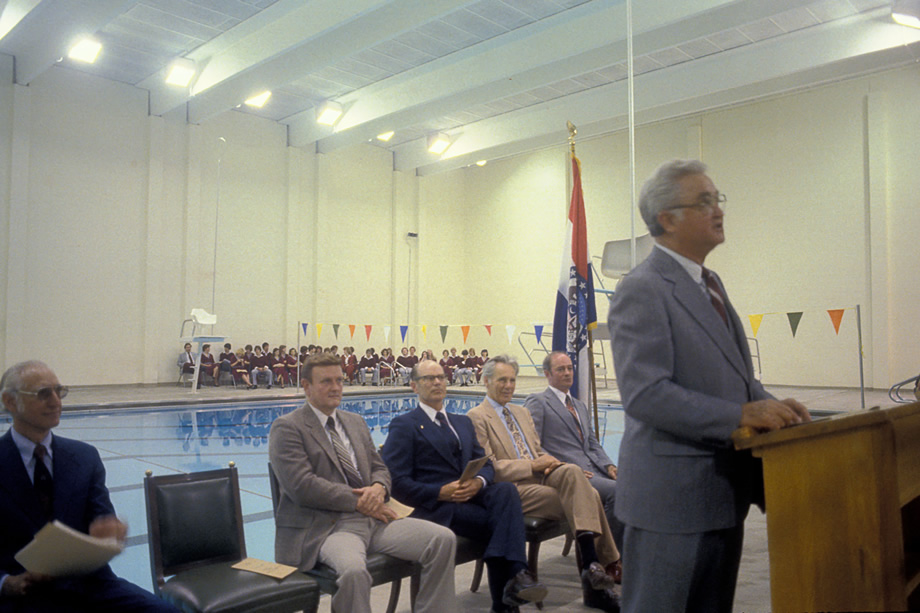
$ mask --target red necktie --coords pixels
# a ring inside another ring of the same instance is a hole
[[[725,324],[729,325],[727,313],[725,306],[725,298],[717,282],[708,269],[702,268],[702,277],[707,287],[711,302]]]
[[[583,442],[584,439],[584,435],[582,430],[580,424],[573,402],[570,395],[566,394],[565,401],[566,407],[572,416],[574,420],[580,437]]]

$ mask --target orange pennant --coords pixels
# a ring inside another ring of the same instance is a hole
[[[353,339],[356,328],[356,325],[348,325],[348,326],[350,333],[350,338],[352,338]]]
[[[492,329],[492,325],[484,325],[487,331],[489,336],[491,337]]]
[[[366,335],[368,342],[370,337],[373,325],[365,325],[365,326]]]
[[[827,311],[833,324],[835,329],[835,333],[839,335],[839,329],[842,319],[844,313],[844,309],[830,309]]]
[[[467,340],[470,329],[470,325],[463,325],[461,327],[463,338],[464,346],[467,342]]]

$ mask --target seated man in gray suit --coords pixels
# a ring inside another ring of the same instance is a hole
[[[585,472],[591,484],[598,492],[604,505],[605,513],[618,549],[622,550],[623,526],[616,519],[614,512],[616,489],[617,467],[604,450],[592,430],[590,413],[584,402],[570,395],[569,391],[573,383],[574,371],[571,359],[565,352],[555,351],[548,354],[543,362],[543,370],[549,386],[542,392],[530,394],[523,404],[530,412],[543,449],[561,461],[577,465]]]
[[[695,611],[731,612],[742,549],[743,523],[751,503],[762,496],[762,468],[748,453],[734,451],[730,434],[741,425],[765,432],[810,420],[806,408],[793,399],[775,400],[754,377],[745,331],[718,277],[702,266],[706,255],[725,240],[723,223],[725,198],[706,174],[706,166],[698,161],[675,160],[661,166],[642,188],[638,208],[656,243],[650,255],[621,280],[612,299],[608,319],[617,378],[625,411],[625,430],[620,450],[616,515],[624,524],[623,610],[631,613]]]
[[[343,376],[340,359],[333,355],[321,353],[308,358],[302,369],[301,380],[308,401],[302,408],[274,420],[270,431],[269,456],[280,487],[280,496],[275,516],[276,526],[275,555],[278,562],[309,570],[319,561],[332,567],[338,575],[338,590],[332,599],[332,610],[344,613],[370,613],[371,578],[366,567],[366,553],[378,552],[419,563],[423,567],[415,612],[455,612],[454,567],[456,540],[451,530],[428,521],[410,518],[396,519],[396,515],[385,503],[389,496],[391,477],[376,449],[365,421],[359,414],[336,410],[342,399]]]

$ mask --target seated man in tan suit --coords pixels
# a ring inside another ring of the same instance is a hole
[[[585,605],[607,611],[619,611],[618,599],[613,592],[614,578],[604,568],[613,569],[619,557],[601,501],[581,468],[576,465],[563,463],[543,451],[530,414],[526,408],[510,403],[515,389],[518,363],[510,356],[500,355],[490,359],[483,367],[483,381],[487,389],[487,398],[468,413],[485,454],[493,459],[496,481],[510,481],[517,486],[524,514],[551,519],[566,519],[574,534],[584,568],[581,574]]]

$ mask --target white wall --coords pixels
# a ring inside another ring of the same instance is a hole
[[[180,323],[192,306],[210,307],[213,286],[219,332],[236,345],[255,342],[296,344],[299,321],[311,323],[302,343],[316,343],[316,323],[324,323],[320,344],[400,347],[399,325],[410,324],[408,344],[435,349],[464,346],[459,325],[472,325],[465,347],[522,353],[506,336],[505,325],[514,325],[518,333],[551,321],[571,185],[567,146],[420,179],[393,171],[390,153],[367,144],[324,155],[287,147],[285,126],[233,111],[191,127],[180,117],[147,117],[146,95],[134,88],[54,67],[26,88],[12,85],[12,66],[0,55],[0,327],[0,351],[6,364],[33,356],[48,360],[69,384],[174,382]],[[881,388],[917,373],[915,343],[920,331],[914,308],[920,291],[914,235],[920,223],[916,172],[920,68],[905,69],[643,128],[637,134],[637,174],[641,182],[663,159],[700,155],[710,165],[712,178],[729,197],[727,240],[707,262],[721,274],[740,314],[767,313],[758,334],[765,381],[779,384],[858,386],[854,313],[847,311],[837,336],[825,310],[862,305],[867,384]],[[604,242],[631,234],[626,136],[622,133],[578,142],[592,253],[601,254]],[[795,339],[783,313],[805,312]],[[597,299],[600,318],[606,319],[606,298]],[[451,325],[443,344],[437,326]],[[364,324],[375,326],[370,340],[365,339]],[[350,339],[348,324],[359,326]]]

